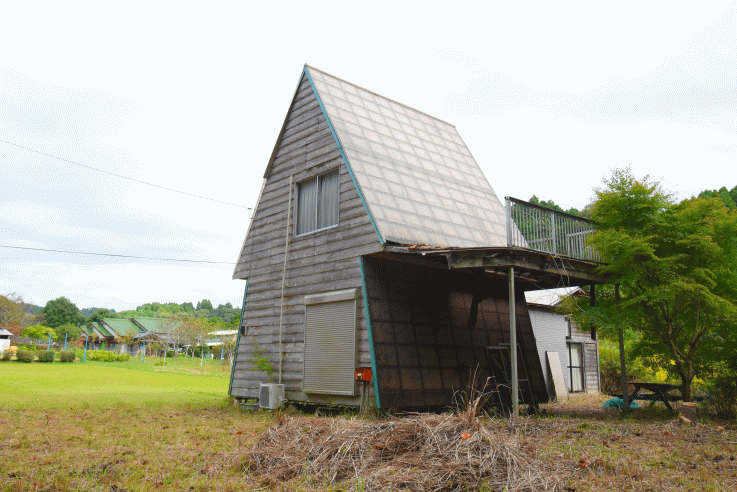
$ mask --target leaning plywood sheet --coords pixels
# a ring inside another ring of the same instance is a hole
[[[546,354],[555,389],[556,397],[558,400],[568,397],[568,393],[563,376],[561,363],[560,362],[558,352],[548,352]]]

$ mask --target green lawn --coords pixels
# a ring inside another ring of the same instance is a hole
[[[145,365],[137,358],[127,362],[24,363],[0,362],[0,457],[0,491],[37,490],[57,491],[98,490],[138,491],[159,490],[240,490],[258,488],[243,468],[243,453],[255,440],[262,429],[271,423],[271,415],[262,413],[245,413],[228,404],[229,365],[222,366],[217,362],[179,358],[167,360],[165,367],[158,358],[147,358]]]
[[[161,365],[161,359],[149,357],[144,365],[138,358],[123,362],[30,363],[5,362],[0,364],[0,398],[3,408],[18,411],[33,409],[51,409],[59,407],[80,408],[103,407],[114,405],[127,405],[131,406],[180,404],[196,406],[218,404],[227,396],[230,374],[228,365],[221,366],[218,360],[206,360],[200,367],[200,360],[180,358],[168,359],[166,365]]]

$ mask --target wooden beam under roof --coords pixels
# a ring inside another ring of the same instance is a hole
[[[488,272],[505,275],[510,267],[514,268],[517,276],[541,289],[560,286],[562,279],[565,285],[587,285],[607,283],[608,279],[597,271],[600,264],[521,248],[456,248],[444,249],[407,246],[385,245],[384,252],[405,255],[409,257],[423,256],[427,259],[444,257],[447,268],[463,270],[483,269]]]

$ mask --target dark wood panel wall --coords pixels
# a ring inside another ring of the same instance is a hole
[[[316,97],[307,79],[303,77],[290,108],[234,277],[248,279],[249,284],[244,313],[245,336],[241,336],[239,348],[235,363],[232,388],[233,397],[257,398],[259,383],[268,381],[266,374],[253,369],[254,342],[270,356],[278,380],[279,357],[278,353],[282,279],[290,186],[290,177],[293,177],[291,224],[282,322],[283,382],[289,399],[314,402],[359,404],[360,398],[358,385],[355,397],[334,397],[302,394],[304,332],[304,295],[351,288],[359,288],[357,331],[357,366],[371,365],[362,298],[360,294],[361,282],[359,256],[381,251],[381,245],[339,151]],[[295,235],[296,183],[335,168],[339,168],[340,184],[339,207],[339,224],[335,227],[299,236]]]
[[[369,257],[364,262],[377,372],[374,379],[378,382],[381,408],[421,408],[453,405],[460,392],[466,391],[476,373],[478,390],[483,389],[485,382],[490,381],[487,391],[494,389],[496,384],[489,380],[494,374],[487,347],[509,344],[509,303],[507,283],[503,280],[452,270],[428,267],[408,262]],[[531,390],[522,392],[530,403],[548,401],[547,389],[523,292],[518,288],[516,295],[517,338]]]

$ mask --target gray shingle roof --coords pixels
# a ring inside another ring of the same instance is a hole
[[[506,246],[505,214],[503,206],[454,126],[306,65],[304,72],[309,78],[324,110],[376,227],[384,241],[452,247]]]

